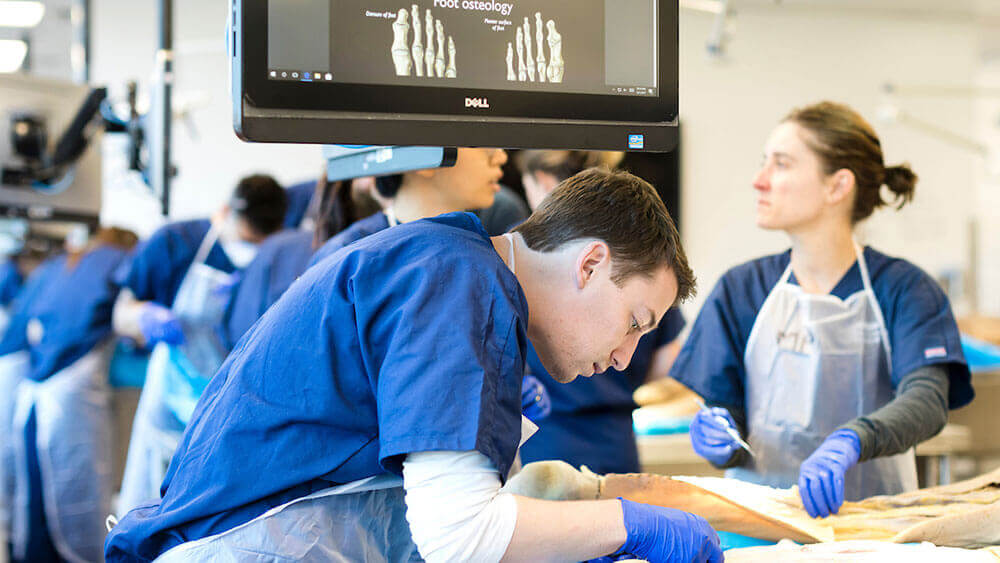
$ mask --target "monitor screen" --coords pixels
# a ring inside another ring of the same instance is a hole
[[[250,141],[337,144],[446,146],[502,146],[510,148],[566,148],[612,150],[668,151],[676,144],[678,109],[678,0],[231,0],[231,57],[234,128],[240,137]]]
[[[389,0],[268,0],[267,79],[284,81],[471,89],[632,96],[656,96],[658,83],[657,0],[421,0],[416,4]]]

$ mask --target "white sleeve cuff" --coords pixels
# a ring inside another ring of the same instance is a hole
[[[469,561],[498,562],[504,555],[513,535],[517,514],[516,502],[512,494],[500,493],[501,485],[498,473],[492,462],[482,454],[474,451],[417,452],[407,455],[403,463],[403,476],[408,520],[413,540],[423,558],[429,563],[448,561]]]

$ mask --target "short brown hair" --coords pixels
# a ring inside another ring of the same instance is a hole
[[[514,158],[516,166],[523,173],[545,172],[554,176],[557,181],[561,181],[588,168],[595,167],[615,168],[623,158],[624,154],[620,152],[602,151],[545,150],[525,150],[517,152]]]
[[[870,216],[876,208],[890,203],[882,199],[881,188],[884,184],[893,192],[898,209],[913,199],[917,177],[907,164],[885,167],[880,140],[869,123],[848,106],[831,102],[822,102],[805,107],[795,109],[782,121],[796,123],[810,133],[804,140],[806,144],[820,159],[827,175],[842,169],[850,170],[855,175],[856,193],[851,218],[852,223],[860,222]]]
[[[678,282],[678,294],[675,303],[687,300],[695,294],[696,279],[688,264],[675,224],[655,189],[647,182],[629,173],[598,168],[591,168],[564,180],[545,199],[536,211],[514,231],[520,233],[531,250],[544,252],[555,251],[565,244],[582,239],[600,239],[609,246],[614,267],[612,278],[619,287],[630,277],[637,274],[651,276],[657,268],[665,266],[673,270]]]

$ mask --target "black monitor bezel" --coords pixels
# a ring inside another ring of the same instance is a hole
[[[345,84],[322,82],[299,82],[268,79],[267,54],[267,0],[238,0],[241,4],[241,36],[257,38],[253,41],[239,41],[244,96],[248,103],[258,108],[269,109],[336,111],[387,114],[448,115],[458,117],[506,117],[536,119],[561,119],[634,123],[669,123],[675,121],[678,111],[678,0],[657,0],[660,23],[658,96],[604,95],[429,87]],[[490,108],[466,107],[465,98],[487,98]],[[392,112],[384,111],[391,106]]]

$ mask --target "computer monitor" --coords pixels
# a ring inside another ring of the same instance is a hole
[[[233,0],[231,19],[232,86],[235,132],[250,141],[385,145],[484,146],[659,151],[672,150],[677,138],[677,0]]]
[[[96,109],[93,103],[99,97],[86,85],[22,75],[0,75],[0,179],[0,216],[25,217],[34,220],[56,220],[96,224],[100,213],[102,188],[100,142],[100,131],[83,131]],[[48,163],[56,162],[55,176],[34,178],[31,173],[39,171],[30,163],[32,151],[41,153],[41,159]],[[27,137],[16,130],[30,125],[45,133]],[[18,146],[18,143],[39,145],[31,147]]]

